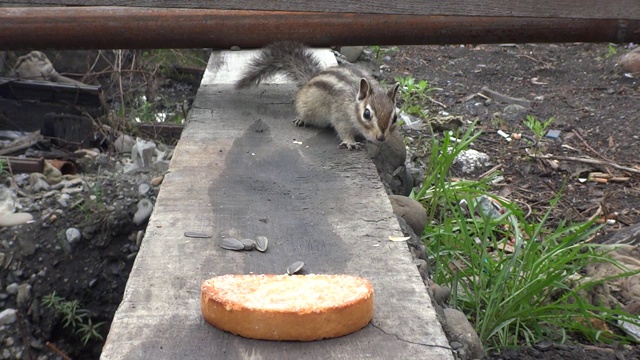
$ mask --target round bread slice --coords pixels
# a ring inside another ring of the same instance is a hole
[[[277,340],[309,341],[342,336],[358,331],[369,323],[373,316],[373,287],[369,281],[362,278],[344,275],[224,275],[204,281],[201,288],[201,308],[204,319],[213,326],[240,336],[256,339]]]

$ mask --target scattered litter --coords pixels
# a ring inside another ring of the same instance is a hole
[[[511,140],[512,140],[510,136],[503,131],[498,129],[497,134],[503,137],[506,141],[511,142]]]
[[[534,85],[546,85],[549,83],[538,81],[540,80],[536,77],[535,77],[531,79],[531,83]]]
[[[506,211],[499,202],[492,198],[486,195],[482,195],[471,200],[476,213],[482,216],[486,216],[491,219],[495,219],[499,217]],[[461,207],[469,211],[467,201],[463,199],[460,202]]]
[[[401,112],[397,109],[397,111],[403,123],[403,127],[404,127],[417,130],[421,129],[422,123],[423,125],[423,120],[420,118]]]
[[[550,138],[555,139],[559,138],[561,131],[559,130],[549,130],[545,136],[546,138]]]
[[[515,250],[514,246],[508,243],[499,243],[497,246],[498,249],[501,250],[506,253],[514,253],[515,251]]]
[[[295,140],[294,139],[293,144],[301,145],[304,144],[300,141],[297,141]]]
[[[640,341],[640,327],[632,323],[622,320],[618,320],[618,323],[621,327],[623,331],[633,337],[636,341]]]
[[[593,172],[588,174],[588,180],[591,181],[600,183],[617,182],[626,182],[630,180],[630,177],[617,177],[610,174],[599,172]]]

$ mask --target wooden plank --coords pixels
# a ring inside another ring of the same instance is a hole
[[[198,8],[238,10],[314,11],[318,12],[426,15],[487,16],[534,17],[583,18],[614,19],[640,19],[640,3],[636,0],[539,0],[535,1],[489,0],[482,1],[462,0],[406,0],[398,1],[376,0],[328,0],[318,1],[296,0],[197,0],[191,1],[165,0],[6,0],[0,0],[0,4],[7,3],[94,6],[128,6],[151,7]]]
[[[161,189],[145,237],[129,278],[122,302],[115,316],[101,359],[360,359],[424,358],[435,359],[453,359],[447,342],[406,244],[388,241],[388,235],[400,235],[400,229],[376,170],[364,152],[338,149],[335,133],[311,128],[297,128],[289,122],[294,116],[292,102],[294,87],[286,84],[272,84],[237,92],[228,81],[248,57],[224,51],[213,55],[184,131]],[[340,338],[307,343],[250,340],[219,331],[203,321],[200,312],[200,283],[209,277],[230,273],[284,273],[286,266],[297,260],[305,261],[308,273],[342,273],[362,276],[372,280],[375,293],[374,318],[371,324],[359,332]],[[241,237],[268,236],[271,246],[266,253],[225,251],[217,245],[223,235]],[[212,235],[211,239],[184,238],[184,231],[201,231]],[[228,73],[224,78],[210,72]],[[211,83],[216,79],[226,79],[220,84]]]

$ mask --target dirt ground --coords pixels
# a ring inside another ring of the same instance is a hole
[[[403,47],[379,54],[384,68],[382,79],[391,84],[396,76],[410,76],[428,81],[436,90],[429,94],[433,100],[426,106],[433,117],[449,115],[461,117],[463,121],[479,121],[478,128],[486,131],[474,145],[475,149],[487,153],[503,173],[502,195],[542,210],[564,185],[562,200],[554,213],[559,218],[585,220],[592,216],[607,216],[616,222],[606,228],[605,237],[640,220],[640,197],[639,176],[620,167],[628,167],[640,172],[637,153],[640,148],[640,89],[638,80],[626,76],[615,67],[615,59],[627,50],[620,46],[615,48],[617,54],[606,44],[529,44],[525,45],[435,46]],[[5,240],[0,249],[5,255],[4,266],[0,268],[0,294],[11,283],[30,282],[32,298],[37,300],[54,291],[68,299],[77,299],[96,321],[106,322],[99,332],[106,337],[111,319],[120,301],[136,253],[135,236],[145,225],[135,227],[130,221],[138,198],[137,185],[149,178],[133,177],[101,182],[105,204],[113,204],[129,198],[116,213],[87,213],[87,209],[67,209],[58,222],[49,222],[44,205],[34,213],[35,222],[18,228],[0,230],[0,239]],[[18,325],[0,332],[0,348],[29,343],[29,347],[18,355],[23,359],[57,359],[62,352],[74,359],[97,359],[104,342],[92,339],[86,347],[63,324],[63,319],[40,304],[19,307],[14,296],[0,297],[0,308],[18,308]],[[640,349],[634,346],[620,347],[581,346],[577,344],[516,349],[490,354],[489,359],[640,359]],[[541,139],[537,147],[524,149],[524,141],[507,142],[494,131],[535,136],[524,124],[524,115],[514,116],[505,113],[506,102],[475,96],[484,86],[510,97],[532,101],[532,108],[527,112],[542,120],[555,118],[549,129],[560,130],[558,139]],[[71,225],[93,229],[93,240],[80,242],[70,253],[56,247],[61,235]],[[603,163],[592,164],[570,160],[553,161],[531,158],[532,154],[571,157],[588,156]],[[599,183],[578,180],[595,171],[626,179],[620,182]],[[28,255],[23,252],[25,243],[34,244],[36,251]],[[96,167],[87,166],[85,170],[97,176]]]
[[[514,46],[482,45],[473,47],[445,46],[402,47],[400,53],[390,56],[389,72],[382,72],[389,83],[394,77],[410,75],[417,79],[425,79],[438,90],[431,93],[432,98],[444,106],[433,103],[429,105],[430,113],[436,115],[443,111],[467,121],[479,121],[479,128],[486,132],[475,145],[474,149],[487,153],[504,174],[507,197],[533,205],[543,204],[560,190],[565,180],[564,200],[557,211],[569,219],[584,220],[595,214],[600,206],[603,214],[615,219],[618,224],[606,230],[613,231],[620,227],[637,223],[640,218],[637,151],[640,147],[640,102],[639,81],[625,76],[615,65],[616,58],[627,50],[618,47],[615,56],[606,44],[527,44]],[[532,159],[522,147],[527,144],[523,141],[506,142],[494,131],[501,130],[508,134],[519,133],[533,137],[534,133],[524,125],[524,115],[511,117],[505,107],[510,104],[473,95],[484,87],[508,96],[531,101],[532,109],[526,113],[543,121],[554,117],[549,129],[561,130],[558,139],[541,139],[538,147],[528,149],[532,153],[571,157],[586,156],[600,161],[635,168],[636,175],[610,166],[572,161],[560,161],[553,165],[551,161]],[[631,177],[628,181],[604,184],[578,181],[591,172],[603,172],[618,177]]]
[[[492,165],[498,166],[505,178],[495,190],[508,198],[541,213],[548,209],[550,200],[562,190],[562,199],[553,211],[552,221],[563,219],[584,221],[593,216],[615,220],[614,224],[606,227],[599,240],[604,240],[619,230],[640,221],[640,162],[636,154],[640,148],[640,80],[626,76],[615,64],[617,57],[628,51],[622,47],[611,48],[608,44],[520,44],[516,45],[443,46],[402,47],[386,55],[387,70],[382,72],[382,78],[389,84],[397,77],[413,76],[417,80],[425,79],[437,90],[430,93],[432,100],[427,106],[430,115],[435,119],[450,115],[460,117],[465,122],[478,121],[478,126],[484,133],[471,147],[490,155]],[[613,347],[581,346],[577,339],[573,344],[526,348],[489,353],[488,359],[640,359],[640,348],[636,346]],[[527,148],[525,140],[507,142],[495,132],[501,130],[508,134],[516,133],[535,138],[535,134],[525,124],[526,115],[532,115],[543,121],[553,117],[549,130],[560,130],[558,139],[542,138],[535,147]],[[496,98],[488,99],[477,95],[484,87],[509,97],[531,101],[531,110],[513,115],[505,108],[510,104]],[[600,172],[621,178],[621,182],[601,183],[581,180],[593,172]],[[598,164],[575,161],[536,159],[530,155],[551,155],[568,158],[587,157],[597,160]],[[473,173],[480,176],[488,167]],[[417,139],[415,132],[409,132],[411,136]],[[628,167],[633,171],[626,171],[620,167]],[[462,178],[470,175],[456,174]]]

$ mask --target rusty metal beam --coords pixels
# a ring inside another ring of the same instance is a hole
[[[26,173],[32,173],[36,172],[41,173],[44,168],[44,158],[33,159],[35,158],[28,158],[10,157],[0,156],[0,161],[5,163],[8,168],[7,171],[13,174]]]
[[[479,43],[582,42],[640,42],[640,20],[544,18],[520,17],[432,16],[305,12],[251,11],[189,9],[106,7],[27,7],[23,8],[0,8],[0,50],[33,49],[189,48],[228,48],[235,45],[245,48],[258,47],[277,40],[291,39],[299,40],[313,46],[346,45],[474,44]]]

